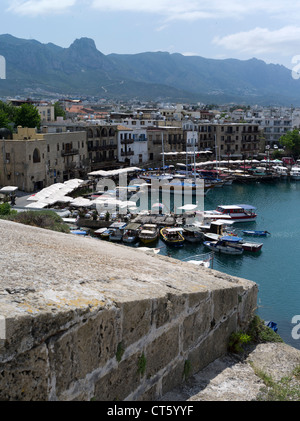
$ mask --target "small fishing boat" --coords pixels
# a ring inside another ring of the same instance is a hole
[[[254,243],[247,242],[243,242],[241,243],[244,250],[244,251],[251,252],[258,252],[262,249],[263,243],[258,243],[252,242]]]
[[[193,226],[184,226],[183,229],[182,234],[186,241],[192,243],[198,243],[202,242],[204,238],[204,234],[199,227]]]
[[[213,258],[213,253],[206,253],[208,254],[197,255],[189,257],[183,260],[184,261],[188,263],[193,264],[197,266],[201,266],[204,267],[209,268],[212,266]]]
[[[144,224],[140,230],[138,235],[138,239],[144,244],[152,243],[153,242],[157,240],[159,235],[159,230],[156,224]]]
[[[163,241],[168,245],[178,247],[178,246],[182,246],[185,241],[185,239],[182,234],[182,228],[173,228],[165,227],[160,230],[160,233]]]
[[[243,234],[251,236],[254,236],[265,237],[269,234],[271,234],[267,231],[250,230],[242,230]]]
[[[122,241],[125,243],[133,243],[137,241],[140,228],[141,228],[141,224],[135,223],[131,223],[127,225],[122,237]]]
[[[78,235],[83,235],[83,236],[87,235],[87,231],[83,230],[81,230],[71,229],[70,232],[71,234]]]
[[[239,255],[243,254],[244,250],[241,243],[242,239],[242,238],[237,237],[233,236],[225,236],[218,239],[220,240],[214,241],[206,241],[203,243],[206,247],[215,252],[218,252],[231,255]]]
[[[124,230],[127,224],[123,222],[114,222],[109,228],[112,230],[109,236],[109,240],[112,241],[121,241],[123,236]]]
[[[114,229],[106,228],[105,230],[99,233],[101,239],[104,240],[109,240],[109,238],[113,230]]]

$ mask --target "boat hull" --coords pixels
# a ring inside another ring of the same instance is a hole
[[[215,252],[219,252],[224,254],[233,255],[239,255],[243,254],[244,251],[243,248],[228,247],[217,245],[216,246],[216,242],[211,242],[207,241],[203,243],[206,247]]]

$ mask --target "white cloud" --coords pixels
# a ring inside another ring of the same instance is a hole
[[[11,4],[7,10],[14,13],[22,15],[30,15],[35,16],[39,15],[48,14],[59,13],[64,12],[76,4],[77,0],[14,0]]]
[[[240,19],[255,13],[265,16],[282,18],[283,16],[292,19],[300,16],[300,6],[299,2],[288,0],[283,1],[281,0],[252,0],[250,3],[243,0],[183,0],[91,0],[91,6],[96,9],[107,12],[135,12],[157,14],[162,16],[169,20],[184,20],[189,21],[212,18],[225,19],[230,17],[236,19]]]
[[[228,49],[228,50],[257,55],[259,54],[276,53],[287,56],[300,53],[300,47],[299,43],[300,35],[300,27],[290,25],[277,30],[272,31],[266,28],[262,28],[258,27],[252,30],[245,32],[241,32],[221,37],[215,37],[213,40],[213,44]]]

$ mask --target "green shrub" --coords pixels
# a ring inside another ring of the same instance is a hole
[[[3,203],[1,203],[0,206],[0,216],[10,215],[12,211],[11,208],[10,204],[7,202]]]
[[[18,212],[5,215],[5,219],[11,220],[11,221],[27,225],[38,227],[55,231],[67,233],[70,232],[69,226],[63,222],[62,218],[54,211],[50,211],[44,210],[46,211],[32,211]]]
[[[229,343],[228,348],[230,352],[238,353],[243,351],[243,345],[248,343],[251,341],[251,337],[245,333],[244,333],[240,331],[238,332],[236,332],[232,333],[229,339]]]
[[[247,333],[251,338],[251,340],[255,343],[277,342],[283,342],[282,338],[275,332],[270,328],[265,325],[263,320],[258,316],[256,314],[252,320],[247,331]]]

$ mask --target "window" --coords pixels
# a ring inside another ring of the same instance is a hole
[[[37,163],[41,162],[40,154],[40,150],[39,152],[38,148],[35,148],[33,154],[33,163]]]

